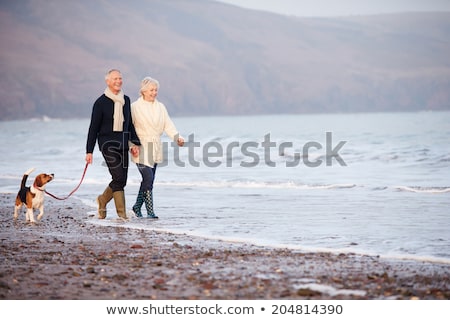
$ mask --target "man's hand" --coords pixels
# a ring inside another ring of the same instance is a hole
[[[87,153],[86,155],[86,159],[85,157],[87,163],[90,164],[92,164],[93,161],[93,157],[92,153]]]

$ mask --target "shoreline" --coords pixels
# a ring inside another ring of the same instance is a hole
[[[94,210],[77,200],[57,201],[46,197],[44,217],[40,223],[33,225],[25,223],[25,214],[23,208],[17,222],[12,219],[15,194],[0,193],[1,222],[0,299],[5,300],[17,299],[22,300],[56,299],[65,300],[141,300],[146,299],[169,300],[187,299],[196,300],[247,300],[312,299],[316,300],[341,299],[357,300],[399,299],[404,300],[417,299],[450,300],[450,269],[448,264],[426,261],[396,260],[350,253],[308,252],[292,249],[264,247],[241,243],[231,243],[218,240],[199,238],[179,234],[97,225],[90,222],[86,213]],[[108,215],[116,215],[109,210]]]

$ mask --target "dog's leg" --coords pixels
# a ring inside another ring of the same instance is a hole
[[[26,219],[27,222],[36,223],[36,221],[34,217],[34,215],[33,208],[27,208]]]
[[[14,210],[14,214],[13,216],[15,221],[18,217],[19,211],[19,209],[23,206],[21,205],[15,205]]]
[[[42,204],[39,208],[40,213],[39,214],[37,217],[37,219],[39,222],[42,218],[44,214],[44,207]]]
[[[19,193],[16,197],[15,201],[14,214],[13,216],[15,221],[18,217],[19,213],[19,211],[22,207],[24,205],[20,198],[20,197]]]

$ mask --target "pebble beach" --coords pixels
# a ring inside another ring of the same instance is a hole
[[[203,300],[310,299],[319,300],[338,299],[446,300],[450,299],[450,265],[443,263],[401,260],[390,260],[375,256],[322,252],[304,252],[293,250],[261,247],[239,243],[232,243],[163,232],[136,230],[130,228],[101,226],[90,223],[96,216],[86,214],[93,210],[76,200],[57,201],[46,197],[45,214],[42,220],[36,224],[26,223],[24,208],[17,220],[12,219],[15,194],[1,193],[0,198],[1,225],[0,240],[0,300],[52,300],[145,300]],[[107,215],[117,215],[109,210]]]

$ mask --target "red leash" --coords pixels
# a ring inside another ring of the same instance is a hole
[[[87,162],[86,165],[80,181],[78,185],[75,189],[71,191],[69,195],[63,198],[60,198],[52,194],[47,191],[44,192],[55,199],[60,200],[64,200],[68,198],[74,193],[77,191],[81,184],[84,178],[89,164]]]

